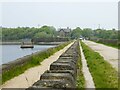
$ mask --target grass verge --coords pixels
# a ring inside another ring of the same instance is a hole
[[[96,42],[96,43],[105,45],[111,47],[118,49],[120,49],[120,46],[116,45],[108,44],[100,42]]]
[[[118,49],[120,49],[120,43],[119,40],[117,44],[114,42],[108,43],[98,40],[99,41],[92,40],[91,41],[101,44],[112,47]]]
[[[78,45],[77,49],[79,54],[78,61],[77,66],[78,64],[78,70],[77,81],[77,85],[76,85],[78,90],[81,89],[83,90],[85,87],[85,80],[82,70],[82,64],[81,59],[80,46]]]
[[[81,43],[85,57],[87,61],[88,66],[93,78],[96,88],[118,88],[118,73],[109,63],[104,60],[102,56],[100,56],[100,54],[94,51],[85,44],[82,42]]]
[[[67,42],[62,44],[61,44],[56,47],[50,48],[44,51],[39,53],[36,55],[31,56],[31,59],[26,63],[22,65],[18,65],[14,67],[13,67],[9,70],[6,71],[2,73],[2,84],[11,79],[25,72],[25,70],[26,70],[32,67],[40,65],[40,61],[41,62],[45,59],[49,57],[55,53],[56,52],[62,49],[66,46],[72,42]]]

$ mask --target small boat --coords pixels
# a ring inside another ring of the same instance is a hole
[[[21,45],[21,48],[34,48],[34,45]]]
[[[24,42],[23,41],[20,48],[34,48],[34,47],[33,43],[29,42],[26,43]]]

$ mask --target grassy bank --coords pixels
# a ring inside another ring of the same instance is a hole
[[[102,56],[100,56],[100,54],[94,51],[82,42],[81,43],[83,50],[83,51],[85,55],[85,57],[87,61],[88,66],[93,78],[96,88],[118,88],[118,73],[109,63],[104,60]]]
[[[97,43],[103,44],[107,46],[109,46],[115,48],[120,49],[120,44],[119,40],[111,40],[103,39],[100,39],[96,40],[91,40]]]
[[[79,58],[78,56],[78,61],[77,66],[78,64],[78,70],[77,81],[77,85],[76,85],[78,89],[78,90],[82,88],[85,88],[85,80],[82,70],[82,64],[81,59],[80,46],[78,44],[77,50],[78,48]]]
[[[118,49],[120,49],[120,46],[111,44],[104,43],[100,42],[95,42],[97,43],[105,45],[111,47]]]
[[[25,72],[25,70],[26,70],[32,67],[40,65],[41,62],[45,59],[49,57],[55,53],[55,52],[59,51],[59,50],[64,48],[66,46],[72,42],[67,42],[62,44],[61,44],[56,47],[52,48],[50,48],[44,51],[39,53],[36,55],[31,56],[31,59],[26,63],[22,65],[18,65],[14,67],[13,67],[9,70],[6,71],[2,73],[2,84],[11,79],[14,78],[14,77],[19,75]]]

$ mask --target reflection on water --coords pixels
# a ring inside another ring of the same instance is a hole
[[[0,64],[3,64],[17,59],[22,57],[36,52],[39,51],[47,49],[51,47],[54,47],[54,45],[35,45],[34,48],[28,48],[22,49],[21,50],[20,45],[0,45],[0,49],[2,46],[2,56],[0,53],[0,59],[2,59],[2,62]]]

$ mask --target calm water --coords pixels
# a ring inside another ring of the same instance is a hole
[[[15,60],[24,56],[29,55],[38,51],[44,50],[50,48],[50,47],[54,47],[54,45],[35,45],[33,49],[29,48],[25,49],[21,49],[20,46],[21,45],[0,45],[0,49],[3,49],[1,50],[0,51],[2,51],[1,54],[2,52],[2,56],[0,53],[0,58],[2,61],[0,64],[2,64]]]

